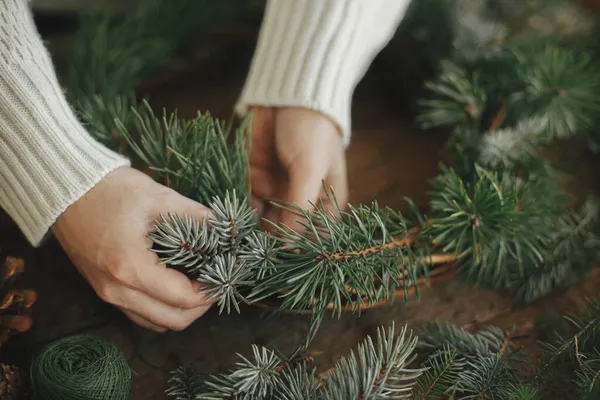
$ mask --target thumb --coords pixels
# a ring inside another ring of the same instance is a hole
[[[317,204],[324,180],[326,176],[326,170],[317,166],[310,160],[301,157],[291,167],[288,172],[289,186],[287,202],[295,205],[304,210],[312,211]],[[281,223],[294,230],[301,230],[302,226],[298,222],[299,217],[293,213],[286,210],[282,210],[280,219]]]

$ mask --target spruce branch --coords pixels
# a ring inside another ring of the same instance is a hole
[[[542,254],[548,242],[547,233],[552,223],[552,217],[558,205],[552,202],[557,196],[548,198],[547,193],[551,190],[542,179],[538,180],[530,179],[527,183],[507,172],[499,173],[475,166],[476,174],[473,182],[463,180],[451,169],[444,168],[443,172],[434,180],[430,203],[431,213],[431,223],[426,227],[424,234],[430,237],[433,244],[446,253],[455,254],[461,262],[460,268],[468,280],[498,287],[507,287],[512,269],[523,277],[525,268],[535,269],[544,259]]]
[[[509,396],[506,400],[540,400],[540,393],[539,389],[534,386],[521,383],[517,385],[511,385]]]
[[[218,255],[214,258],[214,263],[210,268],[206,268],[200,272],[197,280],[208,285],[208,288],[199,292],[209,295],[209,300],[216,299],[221,314],[225,308],[229,314],[233,306],[239,314],[240,312],[239,303],[243,302],[249,304],[249,302],[242,293],[243,289],[251,287],[254,282],[254,273],[246,264],[238,262],[234,255],[230,254]]]
[[[363,302],[353,302],[357,298],[362,298],[366,304],[393,299],[394,291],[399,284],[397,279],[402,271],[403,285],[407,288],[415,286],[421,273],[428,266],[420,262],[418,253],[394,239],[398,236],[407,237],[409,233],[405,225],[391,222],[392,216],[379,210],[378,204],[374,203],[370,207],[349,205],[348,211],[342,211],[338,205],[332,213],[316,206],[309,212],[294,206],[281,206],[294,213],[303,228],[302,232],[290,230],[281,226],[275,226],[275,235],[282,251],[271,275],[257,285],[252,297],[259,301],[277,294],[282,300],[281,309],[311,309],[317,304],[327,305],[333,303],[334,312],[338,314],[344,309],[344,302],[355,303],[359,312]],[[330,201],[336,205],[334,194],[329,192]],[[393,230],[388,227],[396,225]]]
[[[453,27],[453,59],[466,65],[487,55],[496,53],[502,49],[502,45],[507,39],[510,33],[511,26],[505,21],[490,13],[491,4],[488,1],[458,0],[454,2],[454,7],[452,15]]]
[[[567,334],[556,332],[556,337],[552,342],[543,343],[545,351],[541,359],[540,365],[534,379],[537,382],[549,376],[552,370],[559,362],[567,360],[585,351],[587,344],[591,342],[595,339],[600,327],[600,302],[594,299],[587,299],[586,306],[582,315],[576,315],[570,314],[565,316],[565,321],[569,323],[569,330]]]
[[[425,87],[435,96],[430,99],[423,99],[418,102],[423,109],[417,119],[424,128],[470,124],[477,126],[484,111],[487,103],[487,96],[478,76],[470,73],[449,61],[444,61],[441,65],[442,72],[436,81],[426,82]]]
[[[519,378],[514,368],[501,360],[498,354],[481,357],[480,359],[467,361],[468,365],[461,373],[459,379],[460,382],[459,391],[463,393],[461,398],[467,400],[480,400],[487,399],[498,400],[505,399],[512,394],[512,386],[519,383]]]
[[[323,400],[320,390],[324,382],[317,378],[316,369],[306,363],[300,363],[291,368],[284,369],[281,375],[281,382],[277,390],[277,399],[286,400]]]
[[[468,332],[461,327],[446,323],[430,322],[423,325],[416,331],[419,338],[419,348],[423,355],[429,354],[433,354],[446,348],[457,351],[461,355],[465,357],[474,358],[496,354],[500,359],[509,360],[512,362],[519,362],[516,351],[510,340],[511,335],[494,326],[485,327],[479,331],[474,333]]]
[[[271,399],[277,387],[280,383],[279,373],[283,361],[271,350],[253,345],[252,348],[253,358],[250,359],[238,354],[239,360],[236,364],[234,369],[227,374],[213,375],[205,384],[209,388],[207,392],[198,395],[197,399],[207,400],[220,399],[246,399],[251,400]]]
[[[587,268],[596,258],[596,254],[600,246],[598,239],[598,220],[600,216],[600,209],[597,199],[589,197],[578,210],[567,211],[560,215],[552,226],[549,233],[550,241],[544,256],[545,261],[538,271],[533,271],[524,278],[520,277],[515,278],[513,289],[516,303],[529,303],[541,297],[582,277]]]
[[[251,234],[256,227],[257,222],[254,212],[246,201],[238,200],[235,189],[232,196],[227,192],[223,200],[216,196],[210,204],[211,213],[210,222],[211,229],[219,240],[219,246],[221,250],[226,252],[237,251],[240,247],[246,243],[246,237]]]
[[[205,284],[201,291],[218,304],[220,313],[226,310],[229,314],[233,308],[240,313],[239,303],[250,303],[246,296],[259,277],[265,276],[275,261],[275,247],[272,241],[256,232],[256,217],[246,201],[237,197],[235,192],[230,196],[228,191],[223,200],[216,197],[210,205],[211,216],[201,222],[189,216],[181,216],[170,214],[168,219],[164,218],[155,224],[156,230],[148,236],[154,244],[153,251],[157,253],[161,262],[182,271],[192,278]]]
[[[538,153],[540,147],[547,144],[548,140],[543,136],[546,132],[544,121],[539,118],[527,118],[519,121],[516,126],[502,129],[490,129],[489,132],[483,135],[481,141],[480,146],[479,161],[484,165],[494,168],[502,167],[509,168],[530,164],[532,158],[537,159],[540,157]]]
[[[114,128],[114,118],[117,117],[125,123],[128,111],[136,102],[132,92],[138,84],[162,67],[181,47],[189,33],[194,32],[194,36],[207,29],[211,22],[217,18],[228,18],[236,8],[228,6],[227,1],[216,2],[204,1],[180,1],[174,4],[164,0],[149,0],[134,9],[120,14],[97,12],[87,13],[80,16],[80,22],[69,59],[69,87],[67,91],[68,99],[75,108],[93,136],[100,142],[117,151],[126,152],[124,138]]]
[[[578,133],[582,133],[593,127],[595,118],[600,101],[600,80],[597,73],[598,68],[591,55],[551,44],[541,45],[539,49],[529,47],[512,49],[510,54],[514,57],[515,85],[515,91],[509,96],[509,108],[511,112],[539,118],[545,121],[548,138],[562,138],[571,136]]]
[[[422,373],[424,369],[408,367],[414,359],[414,350],[418,339],[404,327],[397,333],[394,323],[386,329],[379,327],[375,341],[369,336],[359,345],[357,351],[340,360],[329,374],[323,378],[318,378],[308,358],[284,359],[271,350],[252,345],[253,358],[247,358],[238,354],[240,360],[230,372],[211,376],[205,384],[210,388],[206,393],[198,394],[197,399],[236,399],[269,400],[282,399],[297,400],[374,399],[390,399],[411,398],[411,392],[416,380]]]
[[[211,263],[218,250],[219,241],[217,235],[215,235],[208,229],[206,219],[202,223],[188,215],[182,216],[170,213],[167,218],[160,216],[161,220],[155,222],[155,231],[148,236],[155,245],[153,251],[157,253],[161,262],[176,267],[181,266],[188,275],[196,275],[201,268]]]
[[[167,384],[168,387],[165,393],[168,397],[172,397],[176,400],[196,400],[197,396],[204,390],[204,383],[196,369],[191,366],[181,366],[172,372]]]
[[[600,397],[600,353],[595,349],[595,353],[588,356],[584,356],[584,360],[580,363],[580,367],[576,371],[575,382],[578,390],[579,398],[582,400],[591,400]]]
[[[422,369],[412,369],[408,367],[414,358],[413,352],[418,340],[404,327],[396,337],[394,323],[386,330],[378,328],[376,344],[369,337],[359,346],[357,352],[353,352],[337,364],[335,370],[327,377],[327,383],[324,388],[324,397],[328,399],[392,399],[410,398],[415,381],[422,373]]]
[[[271,275],[274,271],[274,265],[278,262],[278,258],[279,251],[277,247],[277,241],[270,235],[261,231],[253,231],[245,236],[246,244],[239,250],[239,259],[253,269],[257,270],[257,279],[262,280]]]
[[[558,348],[562,361],[573,363],[568,369],[570,382],[581,399],[597,398],[600,361],[600,353],[597,349],[599,331],[588,328],[597,318],[597,301],[591,300],[587,311],[578,316],[566,316],[572,332],[565,336],[555,329],[558,338],[549,348],[553,352],[542,359],[536,375],[531,379],[521,373],[519,349],[512,344],[512,332],[489,325],[475,332],[468,332],[458,326],[446,323],[431,322],[421,327],[415,337],[405,327],[395,334],[394,324],[387,328],[379,327],[375,341],[369,336],[359,345],[357,350],[340,359],[333,368],[318,376],[311,357],[298,353],[288,359],[272,351],[254,346],[251,359],[240,356],[240,362],[227,374],[212,375],[208,379],[211,389],[197,399],[287,399],[291,400],[370,399],[403,398],[419,400],[475,399],[539,400],[549,387],[543,382],[554,377],[554,370],[543,368],[548,356],[553,356]],[[544,379],[536,379],[541,372]]]
[[[130,129],[122,121],[116,120],[117,131],[126,139],[134,153],[156,174],[156,179],[182,194],[203,204],[210,204],[215,198],[224,199],[228,192],[236,192],[238,196],[247,197],[248,190],[247,183],[249,140],[246,125],[247,120],[242,121],[235,129],[232,123],[224,123],[214,118],[208,113],[198,113],[196,118],[189,120],[180,120],[175,112],[168,114],[163,109],[163,117],[159,119],[154,113],[148,102],[144,101],[140,106],[132,110],[134,122]]]
[[[465,359],[454,349],[444,346],[444,348],[431,354],[422,365],[426,369],[418,380],[413,393],[414,400],[427,400],[446,399],[452,391],[456,389],[460,373],[465,367]]]

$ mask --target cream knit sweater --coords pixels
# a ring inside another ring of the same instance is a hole
[[[130,165],[130,161],[97,143],[79,122],[66,100],[55,73],[51,58],[36,29],[27,0],[0,0],[0,205],[17,224],[32,245],[38,247],[59,215],[114,169]],[[256,51],[247,80],[236,108],[237,113],[245,114],[252,105],[305,107],[321,112],[336,122],[348,145],[351,131],[350,107],[354,89],[377,53],[388,43],[405,12],[410,0],[269,0]]]

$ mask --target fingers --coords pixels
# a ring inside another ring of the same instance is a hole
[[[150,244],[148,239],[144,237],[143,241],[132,241],[129,246],[132,250],[124,255],[109,269],[109,273],[114,280],[131,288],[143,292],[168,305],[182,309],[191,309],[200,306],[207,306],[206,298],[198,294],[200,288],[198,282],[190,280],[187,276],[176,270],[168,268],[164,265],[159,263],[157,256],[149,248]],[[210,216],[210,210],[197,202],[176,194],[175,201],[171,200],[164,204],[157,204],[156,208],[162,210],[153,213],[157,216],[164,213],[165,209],[180,215],[188,215],[200,221]]]
[[[129,304],[134,304],[136,309],[137,314],[155,326],[163,327],[170,330],[179,331],[183,330],[208,311],[210,307],[207,305],[185,310],[165,304],[143,293],[132,290],[125,290],[121,297],[123,308],[127,309]]]
[[[122,255],[117,264],[108,269],[109,279],[115,282],[147,294],[153,298],[170,306],[182,309],[191,309],[200,306],[210,306],[205,297],[199,294],[200,288],[200,283],[191,279],[182,273],[159,263],[157,256],[148,248],[146,244],[140,241],[131,243],[132,250]]]
[[[137,325],[143,328],[159,333],[163,333],[168,330],[164,327],[156,325],[145,319],[141,317],[137,314],[133,312],[129,311],[125,309],[121,309],[122,312],[133,322]]]
[[[287,202],[296,205],[300,208],[306,210],[312,210],[317,204],[326,174],[327,172],[310,164],[310,159],[302,157],[290,167],[289,174],[289,185]],[[282,224],[294,230],[298,230],[303,227],[297,221],[297,216],[290,212],[285,210],[281,210],[280,220]]]
[[[274,152],[274,143],[272,139],[272,134],[274,130],[274,117],[275,109],[268,107],[254,107],[252,110],[252,131],[251,146],[249,160],[251,166],[267,169],[272,166],[270,158],[264,156]]]
[[[345,161],[343,159],[341,162],[335,163],[326,181],[327,189],[331,198],[324,201],[324,208],[328,211],[334,211],[346,209],[349,195],[347,176],[346,165]],[[335,205],[331,202],[337,203]]]
[[[182,330],[206,312],[211,307],[211,302],[205,300],[204,296],[198,294],[198,281],[193,285],[189,279],[180,274],[178,274],[187,279],[192,291],[201,301],[197,301],[202,305],[191,308],[183,308],[171,305],[160,300],[163,296],[157,295],[158,291],[145,293],[132,287],[131,283],[126,283],[122,280],[117,280],[110,276],[94,275],[90,282],[100,298],[104,301],[120,308],[135,323],[145,328],[158,332],[163,332],[167,330]],[[164,282],[169,282],[164,287],[172,287],[170,280]],[[172,270],[169,272],[178,272]]]
[[[201,316],[211,307],[206,301],[204,305],[189,309],[184,309],[167,304],[155,298],[151,295],[114,282],[105,282],[99,293],[100,297],[105,301],[118,307],[134,322],[146,328],[159,332],[167,329],[179,331],[184,329]]]
[[[256,214],[260,217],[264,214],[266,206],[265,205],[265,201],[261,198],[257,196],[251,195],[250,200],[250,207],[255,210]]]
[[[255,196],[264,200],[274,198],[277,191],[277,184],[273,173],[265,169],[258,167],[251,167],[250,171],[251,183],[252,194]]]

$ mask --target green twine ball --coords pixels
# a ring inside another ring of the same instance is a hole
[[[31,387],[35,400],[128,400],[131,386],[131,371],[124,356],[119,349],[110,342],[102,338],[90,335],[76,335],[61,339],[46,346],[33,361],[31,369]]]

